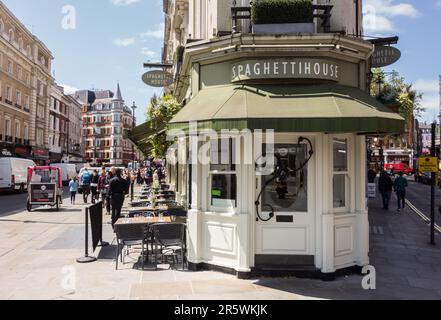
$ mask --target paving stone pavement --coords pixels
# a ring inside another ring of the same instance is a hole
[[[428,245],[428,226],[408,209],[399,214],[381,211],[379,199],[370,200],[371,244],[371,265],[375,266],[377,273],[377,290],[366,291],[361,288],[362,275],[343,276],[332,282],[293,278],[262,278],[238,281],[234,276],[216,272],[193,272],[163,269],[156,271],[141,271],[136,269],[136,255],[129,256],[116,272],[114,260],[114,237],[106,215],[104,227],[104,240],[111,242],[111,247],[99,249],[94,253],[99,259],[96,263],[80,265],[74,261],[84,253],[84,205],[64,206],[62,211],[40,210],[31,213],[23,212],[0,218],[0,299],[65,299],[69,300],[86,299],[117,300],[135,299],[212,300],[254,300],[277,299],[288,300],[311,299],[441,299],[441,240],[438,235],[439,246]]]

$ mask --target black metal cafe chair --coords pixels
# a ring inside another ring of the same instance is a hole
[[[128,213],[128,217],[130,218],[141,217],[155,217],[155,213],[151,211],[140,210],[138,211],[131,211]]]
[[[157,203],[159,205],[173,206],[177,206],[178,205],[176,201],[174,200],[168,200],[162,199],[164,200],[158,200]]]
[[[115,230],[117,242],[116,257],[116,270],[118,270],[118,261],[121,257],[121,261],[124,265],[124,248],[127,247],[129,249],[131,248],[129,247],[141,245],[142,269],[144,269],[144,261],[146,242],[146,229],[145,225],[139,224],[126,224],[128,225],[120,224],[115,224]],[[148,253],[148,247],[147,249],[147,255]],[[130,253],[127,251],[127,255]]]
[[[161,193],[162,194],[166,196],[174,196],[177,194],[173,191],[167,190],[162,190]]]
[[[151,202],[149,201],[142,201],[138,202],[135,202],[130,205],[134,208],[139,207],[147,207],[151,205]]]
[[[176,208],[171,208],[167,210],[167,211],[170,216],[183,217],[187,217],[188,213],[188,211],[183,207],[174,207]]]
[[[173,258],[173,263],[178,265],[178,260],[179,255],[181,256],[182,270],[186,269],[185,268],[186,242],[185,236],[186,232],[186,228],[185,224],[179,223],[159,223],[151,226],[152,233],[154,241],[156,248],[160,248],[161,256],[161,261],[164,262],[165,255],[171,255]],[[158,262],[158,250],[155,250],[155,261]]]
[[[172,201],[176,199],[176,196],[175,195],[167,194],[162,194],[161,196],[160,194],[160,199],[163,200],[172,200]]]

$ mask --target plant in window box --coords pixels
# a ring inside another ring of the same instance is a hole
[[[252,15],[253,33],[260,34],[284,34],[307,33],[315,33],[314,14],[314,9],[312,0],[254,0],[252,6]]]

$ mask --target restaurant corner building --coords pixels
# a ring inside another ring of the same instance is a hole
[[[219,150],[205,150],[209,157],[223,159],[222,164],[216,162],[169,165],[169,179],[177,191],[179,201],[189,206],[188,223],[188,258],[190,269],[195,270],[209,268],[233,273],[240,277],[256,275],[291,274],[316,275],[331,279],[342,269],[362,267],[369,264],[369,228],[367,199],[367,136],[404,132],[404,119],[368,95],[370,66],[374,45],[358,37],[323,31],[320,18],[315,20],[316,33],[276,34],[258,34],[249,32],[249,22],[243,22],[238,33],[210,36],[208,31],[226,29],[222,15],[231,17],[231,7],[224,8],[225,2],[218,0],[209,8],[192,1],[166,1],[166,44],[164,60],[172,59],[175,51],[183,50],[182,58],[175,59],[176,82],[169,90],[185,105],[169,125],[169,132],[180,130],[187,135],[176,143],[187,148],[195,141],[194,128],[198,128],[199,141],[205,133],[237,129],[236,136],[209,145]],[[353,35],[355,19],[360,26],[361,12],[356,20],[354,1],[333,1],[331,30],[343,30]],[[274,132],[274,149],[266,153],[276,155],[276,173],[260,175],[255,151],[268,146],[257,137],[259,131]],[[225,157],[225,149],[239,157],[241,163],[235,163],[232,156]],[[246,135],[246,128],[254,134],[251,140]],[[209,26],[213,14],[219,18]],[[200,147],[205,143],[200,141],[195,144]],[[185,34],[193,37],[185,40]]]

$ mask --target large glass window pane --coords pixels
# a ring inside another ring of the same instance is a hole
[[[340,175],[335,175],[333,181],[333,198],[334,208],[342,208],[346,207],[346,175],[342,174],[338,174]]]
[[[347,140],[345,139],[334,139],[333,147],[334,161],[334,172],[344,172],[348,171],[348,160],[347,153],[348,155]]]
[[[211,162],[210,169],[212,171],[236,171],[236,161],[235,139],[230,139],[223,139],[215,140],[211,141],[210,156],[210,164]]]
[[[237,207],[237,178],[235,174],[213,174],[211,184],[211,206],[218,208],[233,208]]]
[[[266,185],[262,195],[262,210],[268,210],[270,206],[277,212],[308,212],[308,197],[307,193],[308,183],[308,174],[307,165],[302,168],[307,159],[307,146],[295,144],[276,144],[274,147],[276,170],[273,174],[262,177],[262,187]],[[263,150],[267,149],[264,145]]]

